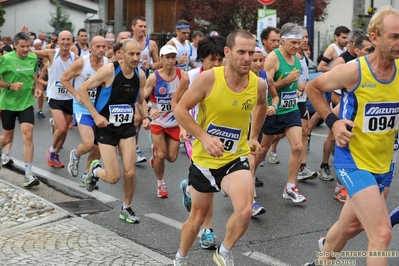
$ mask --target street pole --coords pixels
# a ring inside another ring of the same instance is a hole
[[[123,0],[115,0],[114,5],[114,34],[117,35],[122,31],[124,31],[123,26]]]
[[[314,31],[315,11],[315,0],[305,0],[305,7],[306,23],[306,27],[308,32],[309,42],[313,50],[310,56],[313,60],[314,56]]]

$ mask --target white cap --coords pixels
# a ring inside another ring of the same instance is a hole
[[[35,39],[33,42],[33,45],[35,45],[43,42],[39,39]]]
[[[177,51],[175,47],[171,45],[164,45],[160,50],[160,56],[161,56],[173,53],[177,54]]]

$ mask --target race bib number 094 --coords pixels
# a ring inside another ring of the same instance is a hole
[[[363,132],[373,133],[376,132],[385,132],[393,130],[398,128],[399,108],[399,103],[369,103],[365,105],[363,120]]]

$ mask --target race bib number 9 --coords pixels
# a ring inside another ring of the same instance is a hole
[[[171,103],[172,98],[170,97],[158,97],[156,98],[157,104],[157,110],[165,112],[170,111],[172,110]]]
[[[61,82],[60,81],[56,81],[55,83],[56,93],[61,94],[67,94],[68,92],[68,90],[64,88]]]
[[[109,116],[109,123],[113,124],[115,126],[120,126],[121,124],[132,123],[134,115],[134,111],[132,107],[130,105],[124,104],[120,104],[122,105],[110,105],[109,108],[110,115]]]
[[[281,95],[281,99],[280,108],[288,109],[294,107],[297,103],[298,99],[296,91],[293,91],[289,92],[282,92]]]
[[[365,105],[363,120],[363,132],[372,133],[385,132],[393,130],[398,128],[399,107],[399,103],[369,103]]]
[[[207,133],[211,135],[220,139],[220,140],[224,145],[224,151],[227,152],[232,153],[236,153],[241,135],[241,129],[237,129],[228,127],[218,126],[211,123],[206,130]]]

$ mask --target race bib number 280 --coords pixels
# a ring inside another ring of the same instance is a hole
[[[363,132],[367,132],[371,133],[378,132],[385,132],[393,130],[398,128],[399,118],[399,103],[369,103],[365,105],[363,120]]]
[[[228,127],[218,126],[211,123],[206,130],[207,133],[211,135],[220,139],[220,140],[224,145],[224,151],[227,152],[232,153],[236,153],[241,135],[241,129],[237,129]]]

